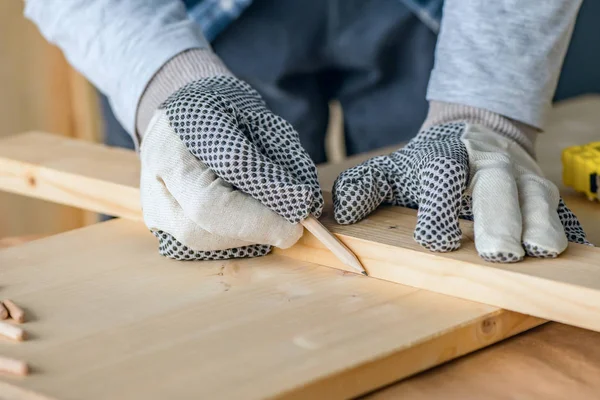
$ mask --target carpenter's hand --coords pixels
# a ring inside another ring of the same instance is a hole
[[[459,122],[434,126],[421,132],[405,147],[387,156],[375,157],[360,165],[343,172],[336,180],[333,190],[335,219],[342,224],[354,223],[362,219],[382,204],[388,204],[418,208],[418,219],[414,234],[415,241],[433,251],[447,252],[460,248],[461,233],[458,222],[459,217],[474,220],[475,245],[480,256],[488,261],[512,262],[521,260],[525,254],[535,257],[555,257],[566,249],[567,242],[588,243],[577,219],[560,198],[558,188],[545,178],[533,158],[516,142],[480,125]]]
[[[322,211],[323,199],[317,179],[316,167],[300,144],[297,132],[286,121],[270,112],[257,92],[245,83],[231,76],[218,76],[196,81],[182,88],[168,98],[155,114],[143,137],[141,148],[141,198],[145,223],[158,239],[160,253],[168,257],[179,259],[216,259],[259,256],[269,253],[271,246],[289,247],[301,236],[303,228],[298,223],[311,213],[317,217]]]

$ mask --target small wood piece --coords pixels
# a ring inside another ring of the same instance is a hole
[[[5,306],[0,302],[0,318],[1,320],[5,320],[5,319],[9,318],[9,313]]]
[[[14,375],[23,376],[28,375],[29,371],[29,368],[26,362],[19,360],[0,356],[0,373],[6,373]]]
[[[23,323],[25,320],[25,314],[24,310],[15,304],[12,300],[6,299],[2,301],[2,303],[7,310],[9,314],[12,319],[19,323]]]
[[[12,325],[4,322],[0,322],[0,335],[14,340],[21,341],[25,340],[25,334],[24,330],[17,326]]]
[[[313,216],[309,215],[310,216],[301,222],[304,227],[311,233],[328,249],[343,263],[349,267],[355,272],[367,275],[366,271],[356,256],[340,239],[335,236]]]

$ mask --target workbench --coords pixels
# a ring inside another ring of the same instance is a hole
[[[290,284],[286,285],[282,280],[274,294],[264,292],[271,296],[265,304],[273,309],[272,301],[285,298],[292,304],[279,309],[274,309],[277,313],[300,312],[305,320],[319,321],[335,331],[342,324],[348,329],[355,330],[354,335],[346,337],[334,337],[331,332],[320,330],[309,330],[310,334],[297,336],[296,347],[290,348],[282,341],[279,347],[284,352],[312,351],[324,343],[330,343],[330,347],[338,346],[339,351],[352,349],[356,351],[356,358],[364,357],[368,359],[369,351],[392,352],[412,361],[410,368],[403,372],[396,369],[407,365],[401,360],[392,357],[380,359],[377,366],[370,369],[361,361],[362,374],[358,374],[358,369],[336,374],[333,383],[323,391],[323,385],[309,385],[307,390],[290,393],[300,397],[316,393],[331,393],[333,397],[343,397],[345,393],[361,393],[366,388],[375,388],[385,384],[389,384],[392,377],[405,378],[424,369],[430,368],[513,335],[521,331],[529,329],[545,321],[482,306],[445,296],[428,294],[421,290],[417,291],[387,283],[374,281],[365,285],[364,281],[330,272],[326,269],[317,268],[310,264],[288,261],[284,261],[279,254],[266,259],[227,264],[220,267],[213,263],[202,272],[198,270],[198,278],[216,273],[210,284],[204,285],[206,289],[228,292],[232,286],[234,290],[241,290],[235,286],[253,281],[277,281],[276,275],[288,276]],[[116,338],[107,333],[97,334],[95,330],[102,328],[100,322],[81,314],[87,325],[78,326],[76,318],[73,322],[73,327],[79,335],[73,334],[69,343],[69,332],[64,326],[56,326],[52,319],[66,323],[70,320],[66,315],[55,315],[60,310],[54,310],[50,305],[56,306],[56,300],[49,299],[48,306],[44,307],[42,296],[52,292],[52,282],[56,285],[59,281],[54,275],[52,268],[56,269],[55,274],[68,273],[74,276],[62,281],[60,286],[72,291],[74,297],[88,296],[91,302],[90,312],[97,312],[99,317],[110,317],[112,310],[104,310],[100,308],[103,303],[112,307],[118,305],[106,294],[93,295],[82,293],[73,284],[77,281],[87,284],[87,288],[104,288],[119,294],[124,288],[109,282],[113,275],[117,282],[125,282],[129,279],[135,279],[135,269],[123,268],[127,265],[123,262],[121,268],[105,265],[98,266],[94,275],[86,276],[85,257],[100,257],[102,253],[89,249],[85,242],[98,241],[111,246],[115,254],[128,255],[130,251],[117,234],[123,232],[123,238],[132,237],[126,241],[145,255],[143,261],[147,266],[148,276],[140,277],[140,284],[132,284],[133,295],[126,297],[130,301],[137,297],[146,301],[146,306],[150,308],[170,307],[174,304],[161,304],[160,300],[152,299],[145,290],[155,290],[163,295],[168,293],[175,294],[167,283],[162,285],[154,280],[151,273],[164,274],[162,261],[158,262],[151,248],[155,243],[145,240],[138,225],[116,221],[112,230],[100,227],[48,239],[22,247],[23,252],[30,251],[36,254],[25,256],[19,255],[18,248],[11,249],[9,253],[0,253],[0,262],[3,254],[14,268],[9,269],[5,275],[7,283],[2,289],[10,293],[19,294],[25,299],[37,305],[31,309],[35,316],[36,311],[40,313],[39,321],[33,320],[31,325],[39,332],[40,337],[35,339],[29,347],[5,349],[14,357],[28,354],[42,364],[47,364],[30,377],[21,382],[23,386],[30,389],[41,388],[52,388],[52,384],[48,382],[54,370],[68,367],[60,362],[60,350],[66,351],[70,348],[79,348],[83,353],[67,357],[73,362],[79,362],[82,369],[89,369],[84,363],[92,355],[89,344],[112,344],[102,356],[114,363],[120,360],[118,355],[127,350],[142,351],[142,344],[138,345],[129,338]],[[473,396],[480,398],[515,398],[515,394],[523,394],[532,397],[557,398],[572,397],[591,398],[600,388],[593,379],[600,366],[600,353],[594,350],[600,342],[599,334],[555,323],[548,323],[540,327],[491,347],[403,381],[395,385],[371,394],[373,398],[450,398],[462,398]],[[600,125],[600,99],[596,97],[579,99],[564,103],[555,110],[547,132],[538,142],[537,150],[540,163],[546,174],[556,182],[560,182],[560,149],[567,146],[596,140],[599,136],[595,128]],[[409,340],[405,328],[394,326],[394,320],[398,323],[402,323],[402,318],[415,318],[425,312],[428,306],[432,311],[446,306],[458,321],[464,313],[464,329],[457,329],[458,335],[442,335],[444,340],[443,345],[433,337],[424,342],[430,350],[419,353],[414,347],[402,349],[393,347],[395,342],[402,341],[403,335]],[[159,321],[177,321],[179,325],[175,330],[192,330],[199,328],[192,322],[187,323],[182,314],[194,315],[200,313],[200,309],[185,304],[189,299],[185,299],[184,307],[177,310],[172,308],[173,315],[162,315],[161,320],[154,320],[150,318],[154,310],[145,310],[143,305],[128,305],[127,312],[135,312],[148,317],[135,327],[129,319],[134,315],[117,315],[117,327],[121,333],[143,334],[145,329],[164,329],[167,335],[168,330],[161,325]],[[565,201],[581,219],[591,241],[600,243],[600,205],[591,202],[565,188],[561,188]],[[330,359],[318,361],[318,357],[302,361],[315,363],[312,368],[306,369],[302,366],[291,368],[308,378],[319,370],[330,375],[326,368],[334,368],[336,361],[340,361],[346,357],[344,362],[353,364],[352,357],[338,355],[331,349],[327,349]],[[329,188],[339,172],[348,166],[354,165],[369,154],[347,160],[343,165],[322,166],[319,171],[321,182],[324,188]],[[68,249],[70,247],[86,249],[87,256],[74,254],[69,257],[62,257],[56,262],[44,260],[43,253],[54,254],[52,247]],[[340,302],[337,311],[353,311],[360,320],[356,321],[339,319],[338,327],[327,320],[332,318],[331,310],[336,301]],[[241,379],[245,386],[241,385],[239,390],[248,389],[256,398],[270,391],[260,392],[256,387],[268,385],[270,381],[256,378]],[[301,304],[318,300],[319,296],[315,299],[313,293],[306,293],[307,288],[316,290],[320,295],[322,309],[313,316],[303,314],[309,311]],[[273,340],[281,340],[288,330],[293,328],[294,319],[287,319],[287,313],[286,318],[280,322],[280,326],[275,326],[277,332],[269,334]],[[54,195],[52,187],[46,187],[40,176],[31,175],[29,179],[36,190],[47,191],[49,199]],[[398,310],[408,310],[404,307],[394,311],[393,304],[395,296],[400,295],[399,304],[412,305],[414,317],[397,315]],[[123,393],[149,393],[126,384],[123,378],[104,374],[105,377],[115,384],[123,385],[129,391]],[[39,274],[40,281],[25,282],[19,272],[19,268],[27,268]],[[131,373],[133,378],[143,378],[144,364],[131,364],[132,360],[122,360],[118,363],[137,367]],[[364,346],[344,347],[343,340],[350,341],[359,334],[367,334]],[[182,376],[170,375],[170,379],[175,383],[193,379],[189,372],[182,371]],[[367,329],[366,324],[382,324],[386,325],[386,331],[375,333]],[[103,384],[99,383],[93,387],[79,388],[86,394],[92,393],[97,395]],[[14,391],[11,395],[15,398],[36,398],[29,392]],[[176,268],[168,280],[176,281],[179,277],[190,273]],[[468,319],[479,315],[487,317],[471,326],[476,330],[470,331]],[[182,346],[199,338],[185,334],[179,340]],[[249,357],[261,354],[245,349],[244,359],[250,363]],[[70,382],[76,386],[77,373],[70,373],[66,382]],[[213,301],[213,306],[225,311],[232,310],[225,305]],[[224,322],[204,314],[204,316],[222,328]],[[248,328],[257,327],[236,316],[236,323],[243,323]],[[80,272],[67,265],[71,262],[82,263]],[[215,354],[225,354],[223,348],[210,349],[205,347],[205,351],[211,351]],[[136,208],[135,204],[123,207],[122,213],[126,214]],[[160,352],[165,359],[166,365],[171,365],[175,360]],[[348,299],[344,294],[346,290],[354,291],[354,298]],[[94,205],[94,193],[90,193],[90,198],[82,200]],[[361,302],[372,309],[359,312]],[[49,337],[60,333],[66,337],[64,343],[57,337]],[[385,375],[387,379],[373,379],[373,374]],[[73,307],[74,312],[85,313],[85,308]],[[363,385],[355,380],[372,380],[368,385]],[[267,315],[259,313],[256,318],[268,320]],[[265,346],[267,342],[258,341],[254,344],[260,351],[260,342]],[[151,365],[144,370],[148,373],[156,370]],[[182,286],[180,290],[185,291],[185,287],[191,288],[192,282]],[[255,289],[260,288],[265,291],[268,286],[254,285]],[[50,347],[44,343],[44,335],[48,336]],[[279,374],[290,381],[299,378],[287,376]],[[341,386],[357,386],[354,391]],[[437,353],[432,353],[430,348],[438,346]],[[287,269],[280,269],[282,261],[287,265]],[[94,276],[98,278],[97,282],[88,281]],[[141,337],[140,342],[153,343]],[[402,300],[407,296],[412,296],[413,300]],[[385,149],[377,153],[388,152],[393,149]],[[472,334],[476,334],[477,340],[473,341]],[[4,179],[10,183],[12,176]],[[116,237],[105,237],[109,233]],[[387,348],[382,345],[386,343],[391,347]],[[230,388],[228,394],[235,393]],[[43,358],[39,351],[45,352]],[[244,309],[244,303],[238,306]],[[36,345],[40,349],[36,354]],[[65,248],[63,243],[70,243]],[[112,258],[113,262],[120,258]],[[53,359],[53,363],[45,362]],[[8,387],[0,385],[0,389]],[[191,358],[195,351],[191,351]],[[272,381],[270,385],[276,386]],[[280,386],[285,390],[285,385]],[[65,297],[59,297],[64,301]]]

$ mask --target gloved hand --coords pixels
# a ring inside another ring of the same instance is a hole
[[[159,253],[175,259],[198,260],[261,256],[269,252],[272,246],[289,247],[301,236],[303,229],[299,222],[311,213],[319,217],[323,206],[323,200],[317,177],[316,167],[300,144],[297,132],[285,121],[268,110],[258,93],[247,84],[231,76],[221,75],[197,80],[177,90],[157,110],[143,136],[141,147],[141,198],[145,223],[159,240]]]
[[[560,198],[558,188],[544,177],[533,157],[513,138],[480,124],[469,122],[454,122],[434,125],[424,129],[405,147],[387,156],[375,157],[342,173],[333,184],[334,217],[340,225],[358,222],[383,203],[419,209],[414,239],[429,250],[441,252],[453,251],[460,247],[461,234],[459,217],[474,220],[475,245],[480,257],[493,262],[513,262],[521,260],[525,254],[535,257],[555,257],[566,249],[568,241],[589,244],[577,219]]]

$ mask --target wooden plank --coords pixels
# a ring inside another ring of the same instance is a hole
[[[462,223],[464,232],[462,246],[459,251],[441,254],[431,253],[417,244],[411,236],[416,222],[416,211],[397,207],[383,207],[371,216],[357,224],[346,226],[337,225],[329,212],[322,217],[322,223],[342,240],[358,257],[368,272],[369,276],[479,302],[600,332],[600,249],[571,243],[568,250],[557,259],[530,259],[514,264],[496,264],[484,262],[477,254],[472,237],[472,224],[466,222]],[[285,250],[277,249],[276,253],[303,260],[341,269],[341,263],[334,257],[311,235],[305,234],[295,246]]]
[[[141,220],[141,211],[139,197],[139,161],[133,152],[78,140],[71,140],[45,133],[32,132],[0,140],[0,187],[10,192],[78,207],[89,210],[132,219]]]
[[[368,400],[391,400],[400,399],[423,400],[459,400],[470,398],[493,400],[535,399],[556,400],[582,400],[597,399],[600,392],[600,345],[600,333],[590,331],[557,323],[549,323],[491,347],[482,352],[477,352],[394,385],[367,396]]]
[[[16,345],[0,340],[0,355],[26,360],[32,367],[32,375],[21,380],[0,377],[5,383],[56,398],[224,398],[346,398],[364,393],[540,324],[541,320],[479,304],[274,255],[253,259],[188,263],[173,261],[157,255],[155,238],[139,222],[115,220],[0,251],[2,270],[2,296],[13,299],[26,309],[31,318],[23,326],[33,339]]]
[[[477,255],[472,238],[472,224],[466,220],[463,224],[463,245],[459,251],[448,253],[432,253],[417,244],[412,235],[416,220],[416,211],[397,207],[382,207],[366,219],[354,225],[341,226],[335,223],[330,212],[326,209],[321,219],[322,223],[333,232],[357,255],[371,277],[377,278],[479,302],[514,311],[598,331],[600,327],[600,257],[600,249],[574,244],[558,259],[530,259],[514,264],[493,264],[485,262]],[[141,219],[141,211],[132,208],[139,196],[136,187],[123,185],[124,178],[133,176],[134,170],[124,174],[123,165],[114,169],[100,167],[112,165],[111,160],[104,160],[102,154],[112,152],[101,148],[95,148],[93,156],[83,149],[84,143],[72,143],[60,138],[47,138],[41,134],[28,134],[3,141],[0,152],[0,170],[7,171],[0,179],[0,187],[84,207],[103,207],[104,211],[116,215]],[[284,250],[276,248],[275,252],[292,258],[346,270],[350,269],[343,264],[313,236],[307,233],[294,247]],[[27,143],[42,141],[49,147],[56,142],[51,151],[35,153]],[[133,164],[133,152],[128,163]],[[119,156],[126,157],[121,150]]]

